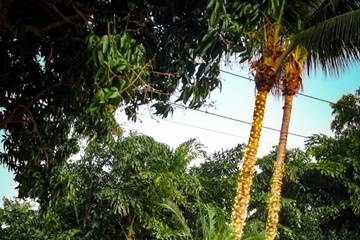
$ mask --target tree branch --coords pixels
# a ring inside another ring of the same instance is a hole
[[[14,117],[17,111],[21,108],[22,108],[29,111],[27,112],[30,112],[29,108],[34,104],[34,102],[46,93],[52,89],[61,86],[67,86],[67,84],[62,83],[58,83],[44,89],[40,91],[36,94],[34,96],[26,105],[22,104],[17,104],[11,112],[10,116],[5,117],[5,118],[0,120],[0,129],[5,129],[7,124],[12,123],[23,123],[27,121],[23,120],[14,119]]]
[[[44,33],[55,28],[57,28],[69,23],[74,24],[76,24],[71,21],[78,19],[80,19],[80,15],[72,15],[74,16],[66,17],[66,18],[59,21],[53,22],[41,28],[30,25],[24,25],[16,26],[12,25],[6,21],[5,20],[4,18],[1,18],[0,24],[9,30],[14,32],[18,32],[22,31],[26,32],[30,32],[37,36],[37,37],[42,38]]]

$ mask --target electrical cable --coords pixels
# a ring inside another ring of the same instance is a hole
[[[315,100],[316,100],[327,103],[332,105],[336,104],[335,103],[328,100],[327,100],[320,98],[309,95],[302,93],[298,93],[298,95],[309,98]],[[235,76],[239,78],[246,79],[244,80],[249,80],[253,82],[255,82],[255,80],[248,77],[242,76],[238,74],[234,73],[233,73],[225,70],[221,70],[219,71],[230,75]]]
[[[204,110],[198,109],[194,109],[187,107],[187,106],[171,102],[170,103],[170,104],[176,106],[181,107],[186,109],[203,113],[221,118],[237,122],[249,125],[252,125],[252,123],[250,122],[223,115],[211,112]],[[299,134],[290,132],[288,132],[288,135],[290,135],[308,139],[310,137],[303,135]],[[280,132],[280,130],[275,128],[264,126],[263,127],[264,129],[268,129],[268,130]]]

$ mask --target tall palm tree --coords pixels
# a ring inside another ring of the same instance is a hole
[[[279,219],[281,189],[284,171],[284,164],[286,149],[288,130],[290,122],[293,98],[299,90],[302,84],[302,76],[305,63],[306,64],[320,63],[325,70],[337,73],[350,62],[355,60],[359,60],[360,20],[360,1],[339,1],[331,5],[327,2],[323,1],[319,1],[319,7],[305,20],[312,24],[317,21],[316,25],[309,28],[304,28],[301,32],[289,37],[291,44],[291,49],[285,51],[286,55],[281,57],[286,60],[283,63],[282,82],[283,94],[285,99],[281,129],[278,148],[271,185],[265,239],[270,240],[275,239],[277,231],[277,226]]]
[[[232,216],[232,224],[237,239],[241,239],[246,220],[248,207],[250,199],[250,193],[257,156],[257,152],[259,144],[267,96],[273,88],[277,89],[279,87],[280,79],[278,72],[282,62],[289,52],[286,52],[286,42],[284,27],[284,15],[288,10],[285,0],[270,0],[266,2],[260,1],[257,3],[254,2],[254,6],[261,9],[257,21],[246,30],[252,34],[245,34],[245,39],[242,40],[254,55],[250,60],[250,65],[253,72],[257,91],[253,116],[253,120],[247,147],[244,157],[242,169],[239,176],[236,195],[234,201],[234,208]],[[248,9],[248,3],[243,6]],[[308,2],[305,0],[302,2]]]
[[[284,75],[282,81],[284,99],[283,115],[276,160],[274,164],[274,170],[271,182],[271,190],[268,207],[268,212],[266,230],[265,239],[268,240],[275,238],[277,231],[277,226],[279,217],[282,181],[284,172],[284,164],[288,132],[292,107],[293,97],[299,90],[302,84],[301,74],[302,76],[304,62],[306,58],[306,53],[302,48],[298,46],[295,51],[291,53],[287,60],[284,70]]]
[[[278,81],[275,68],[278,58],[282,53],[281,37],[279,33],[279,25],[275,22],[280,22],[282,17],[281,10],[277,17],[273,18],[273,20],[266,23],[264,27],[264,40],[259,49],[259,57],[255,58],[251,61],[251,68],[255,74],[256,92],[255,104],[251,129],[249,138],[243,161],[242,169],[239,175],[236,194],[234,202],[234,208],[232,216],[232,223],[237,240],[241,238],[247,215],[247,210],[250,199],[250,191],[253,179],[254,169],[257,157],[257,154],[263,121],[266,102],[268,94],[273,87],[277,85]]]
[[[238,181],[232,218],[232,224],[236,235],[239,240],[243,233],[250,198],[250,194],[257,154],[267,96],[271,89],[279,87],[280,79],[284,79],[284,75],[290,75],[292,69],[297,69],[299,77],[302,74],[302,65],[293,53],[302,48],[306,49],[310,65],[318,62],[326,69],[331,71],[345,65],[347,61],[346,57],[359,58],[355,42],[346,43],[332,34],[339,30],[337,18],[329,14],[329,9],[332,5],[323,0],[297,0],[287,4],[285,0],[258,1],[253,1],[254,8],[260,8],[261,12],[255,24],[247,29],[249,33],[240,38],[240,42],[250,43],[250,52],[255,54],[250,60],[251,69],[253,70],[257,91],[253,116],[253,120],[248,143],[243,162],[243,166]],[[309,17],[307,23],[313,23],[319,20],[323,21],[320,29],[316,27],[300,28],[301,32],[296,33],[300,30],[298,26],[305,17]],[[358,1],[336,1],[345,3],[341,9],[342,13],[358,8]],[[284,121],[283,132],[287,132],[291,109],[291,97],[287,98],[286,117]],[[279,207],[270,205],[272,210],[269,219],[268,230],[277,221],[273,213],[277,213]],[[340,47],[329,51],[323,45],[328,39],[332,39],[334,43],[338,42]],[[347,38],[354,37],[350,30],[357,28],[356,24],[349,24],[346,30],[340,33],[346,35]],[[280,182],[283,164],[279,161],[280,170],[276,172],[273,182]],[[358,23],[358,12],[343,16],[347,20],[355,18]],[[282,134],[282,146],[286,147],[286,140]],[[249,3],[244,3],[244,9],[248,8]],[[291,86],[290,82],[283,81],[282,83]],[[289,66],[284,68],[286,61],[289,61]],[[278,192],[279,186],[272,192]],[[317,11],[323,8],[327,11]],[[316,40],[316,45],[311,43]],[[328,16],[333,17],[331,21]]]

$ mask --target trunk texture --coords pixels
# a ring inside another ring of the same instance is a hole
[[[292,107],[293,95],[286,95],[283,113],[282,123],[276,161],[274,165],[274,169],[271,184],[270,196],[268,206],[268,214],[267,219],[265,240],[271,240],[275,239],[277,232],[277,226],[279,219],[279,214],[281,206],[280,199],[281,201],[281,191],[283,179],[284,169],[284,163],[286,151],[287,139],[290,120]]]
[[[250,191],[253,180],[254,167],[256,162],[256,158],[258,149],[260,136],[263,122],[264,113],[268,91],[266,90],[259,90],[256,95],[255,105],[251,130],[241,172],[238,179],[237,186],[237,190],[234,202],[234,209],[232,215],[232,223],[233,229],[237,239],[241,239],[243,232],[247,215],[247,209],[249,204],[250,196]]]

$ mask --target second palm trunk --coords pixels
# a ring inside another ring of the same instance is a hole
[[[285,100],[282,123],[279,142],[278,150],[275,164],[274,165],[273,176],[271,181],[271,185],[270,196],[268,207],[268,215],[267,219],[265,240],[271,240],[275,239],[277,231],[277,226],[279,219],[279,214],[281,206],[281,189],[283,180],[284,168],[284,163],[286,151],[287,139],[290,120],[291,115],[292,105],[293,96],[286,95]]]

